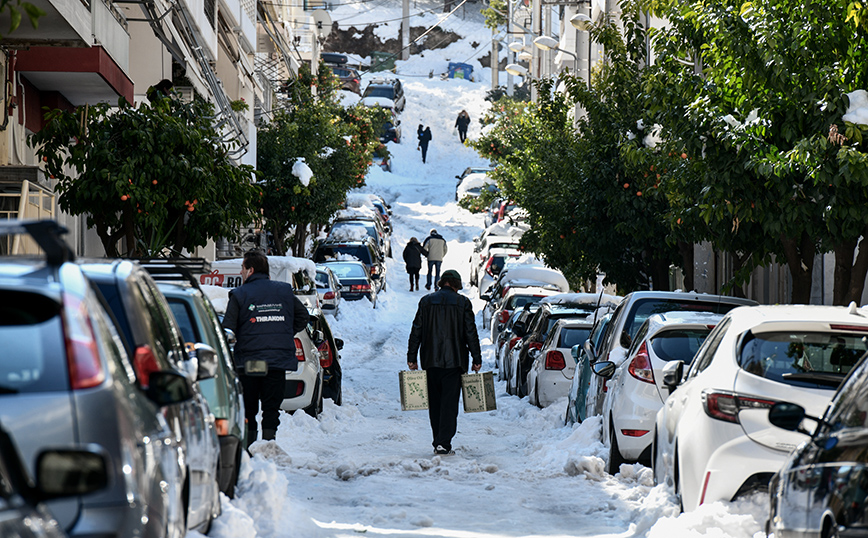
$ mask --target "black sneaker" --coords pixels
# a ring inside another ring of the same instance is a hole
[[[454,450],[445,448],[441,445],[439,445],[434,449],[434,453],[440,455],[453,455],[455,454]]]
[[[431,288],[431,286],[429,285],[427,285],[425,286],[426,290],[430,290]]]

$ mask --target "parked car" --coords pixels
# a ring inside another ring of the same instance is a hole
[[[340,210],[333,219],[329,231],[329,238],[334,239],[346,239],[355,240],[360,238],[357,228],[361,226],[365,229],[368,236],[375,240],[383,256],[392,258],[391,239],[389,230],[385,227],[377,209],[373,207],[369,208],[361,207]],[[348,230],[341,229],[345,227],[352,228]]]
[[[321,334],[322,338],[317,345],[320,355],[320,363],[323,372],[322,391],[322,397],[330,399],[338,406],[342,405],[342,373],[340,351],[343,347],[344,343],[342,339],[334,337],[327,319],[322,311],[313,311],[311,315],[311,326],[315,334]]]
[[[569,293],[555,295],[544,298],[540,301],[540,308],[528,322],[518,322],[513,328],[513,333],[523,338],[524,343],[512,367],[512,376],[513,384],[508,386],[508,392],[511,387],[515,394],[522,397],[528,394],[527,376],[534,357],[529,352],[534,349],[539,350],[549,334],[556,321],[563,318],[586,318],[591,315],[599,308],[614,308],[622,298],[604,294],[580,293]]]
[[[397,112],[393,109],[391,109],[391,113],[386,121],[382,124],[379,139],[384,144],[390,142],[398,144],[401,142],[401,137],[402,131],[401,126],[401,122],[398,118]]]
[[[486,173],[471,173],[464,177],[459,183],[456,188],[455,200],[459,201],[466,197],[476,198],[480,196],[483,190],[487,190],[496,193],[498,190],[495,180]]]
[[[670,393],[662,381],[662,369],[668,362],[679,361],[688,366],[705,338],[721,319],[721,314],[674,311],[650,316],[639,329],[627,354],[627,358],[618,368],[611,361],[601,361],[594,364],[592,368],[594,373],[606,379],[609,390],[603,408],[603,438],[609,447],[608,472],[613,475],[618,472],[622,463],[641,462],[650,466],[651,456],[652,433],[657,413]]]
[[[320,307],[315,281],[316,277],[316,268],[314,263],[308,259],[290,256],[273,256],[268,256],[269,278],[273,280],[289,283],[293,287],[294,293],[308,309],[315,309]],[[230,289],[240,286],[243,282],[241,271],[243,258],[216,260],[210,263],[210,273],[199,275],[199,283],[203,285],[215,285]]]
[[[478,283],[478,291],[480,298],[494,284],[506,264],[512,259],[516,259],[520,257],[520,251],[510,248],[496,248],[488,251],[488,255],[485,261],[479,267],[476,279]]]
[[[0,235],[30,235],[47,254],[43,257],[0,256],[0,348],[4,349],[0,367],[0,421],[14,438],[28,475],[40,482],[38,455],[48,448],[92,446],[105,457],[105,471],[112,477],[105,488],[50,500],[46,504],[60,525],[71,536],[87,536],[164,538],[185,535],[182,490],[184,476],[178,462],[183,462],[183,447],[165,418],[174,416],[177,408],[187,406],[194,395],[193,382],[167,362],[145,364],[143,356],[128,353],[101,295],[74,260],[74,256],[61,237],[67,230],[53,221],[25,222],[0,219]]]
[[[37,456],[35,483],[31,483],[12,439],[4,429],[0,426],[0,536],[12,538],[64,538],[68,536],[46,506],[47,500],[88,495],[107,488],[109,483],[109,472],[107,458],[97,450],[55,449],[42,451]]]
[[[567,318],[556,321],[548,336],[539,350],[533,350],[529,353],[533,361],[530,368],[527,381],[529,402],[540,407],[546,407],[561,398],[567,396],[574,371],[576,363],[571,354],[572,347],[581,344],[589,337],[592,326],[594,320],[585,318],[581,320]]]
[[[775,426],[791,432],[803,431],[803,421],[806,417],[816,423],[809,441],[801,443],[786,459],[783,467],[774,474],[769,485],[770,499],[766,535],[786,538],[796,536],[813,536],[825,538],[836,536],[859,536],[868,526],[866,507],[868,502],[868,415],[865,410],[865,391],[868,386],[868,363],[863,356],[837,391],[820,419],[808,415],[804,407],[790,402],[778,402],[769,411],[769,421]]]
[[[158,289],[155,282],[141,265],[129,260],[86,260],[79,263],[84,274],[96,284],[110,308],[133,363],[137,381],[142,387],[149,387],[154,372],[167,371],[184,372],[192,382],[192,397],[183,402],[165,407],[166,420],[174,430],[174,438],[181,448],[183,507],[186,507],[187,529],[207,532],[212,522],[221,512],[217,471],[219,466],[220,446],[213,415],[198,382],[213,377],[217,368],[217,357],[215,349],[204,346],[198,347],[196,360],[191,360],[187,354],[181,332],[164,296]]]
[[[756,305],[756,301],[727,296],[693,293],[654,291],[638,291],[627,295],[614,312],[612,320],[607,326],[600,348],[589,359],[591,363],[608,360],[619,366],[626,358],[626,353],[642,324],[652,314],[678,310],[698,312],[725,313],[734,308],[745,305]],[[598,376],[592,376],[587,394],[585,416],[601,415],[607,389],[605,379]]]
[[[495,302],[494,298],[486,304],[483,310],[483,326],[490,322],[490,333],[492,342],[496,342],[499,334],[514,311],[529,303],[536,303],[546,297],[560,293],[558,289],[553,286],[526,286],[517,285],[511,286],[507,285],[503,290],[503,297]]]
[[[565,425],[570,425],[577,422],[582,422],[586,417],[586,406],[585,402],[592,375],[590,356],[599,356],[605,330],[612,317],[611,312],[596,317],[588,339],[580,345],[575,346],[570,350],[576,364],[568,395],[567,408],[565,414]]]
[[[499,212],[503,199],[501,198],[495,198],[484,211],[484,227],[488,227],[497,222],[496,217]]]
[[[158,287],[166,298],[188,348],[195,353],[198,344],[205,344],[217,352],[217,367],[214,377],[197,382],[213,414],[220,445],[220,464],[217,477],[220,491],[233,498],[239,474],[243,451],[246,446],[247,431],[241,382],[237,375],[226,334],[210,301],[199,288],[197,281],[188,273],[182,272],[178,278],[164,271],[152,275],[158,282]]]
[[[374,78],[370,81],[366,87],[362,96],[361,102],[366,106],[377,106],[393,108],[397,112],[403,112],[405,105],[405,99],[403,87],[399,79]]]
[[[657,414],[652,452],[655,482],[672,485],[685,510],[690,511],[702,504],[719,500],[729,501],[745,493],[766,487],[773,474],[787,463],[789,453],[808,438],[805,434],[781,430],[770,423],[768,410],[779,401],[795,402],[816,417],[828,406],[834,391],[868,348],[868,319],[853,310],[843,307],[781,305],[738,308],[728,313],[706,339],[682,380],[683,362],[673,360],[664,369],[662,381],[674,391]]]
[[[470,257],[470,283],[481,288],[478,278],[483,267],[490,254],[494,249],[507,250],[511,250],[518,255],[521,233],[514,235],[500,235],[484,234],[478,238],[475,242],[473,253]],[[516,228],[516,232],[523,232],[523,228]]]
[[[322,264],[317,264],[316,268],[317,272],[316,281],[317,291],[321,308],[324,312],[329,313],[336,317],[338,316],[341,296],[342,285],[338,276],[334,273],[330,267]]]
[[[515,369],[514,364],[518,361],[518,356],[525,342],[524,341],[525,332],[516,332],[516,326],[521,327],[526,327],[529,322],[539,309],[541,303],[532,303],[525,306],[513,322],[508,334],[504,335],[507,339],[505,344],[501,349],[500,357],[498,363],[499,370],[498,371],[499,379],[507,381],[507,392],[513,395],[515,386],[514,373]]]
[[[330,66],[332,73],[339,79],[342,90],[346,90],[361,95],[360,75],[357,70],[343,66]]]
[[[475,174],[479,173],[483,174],[487,174],[493,170],[493,167],[467,167],[461,174],[454,176],[458,180],[456,183],[456,187],[461,184],[465,177],[471,174]],[[458,199],[456,196],[456,202]]]
[[[341,260],[356,260],[362,262],[367,268],[371,279],[376,285],[377,291],[386,291],[386,265],[374,241],[369,238],[361,239],[344,241],[336,239],[328,239],[317,246],[313,255],[313,260],[317,263],[323,263]],[[342,290],[344,299],[350,300],[346,290]],[[341,274],[337,272],[342,284],[346,284]]]
[[[325,261],[321,265],[327,267],[338,276],[341,282],[342,290],[342,297],[348,301],[353,301],[365,298],[371,302],[374,308],[376,308],[377,298],[377,286],[375,281],[371,277],[366,265],[360,261],[344,260],[346,261]]]
[[[511,351],[515,341],[521,340],[517,337],[513,337],[512,331],[512,327],[515,321],[521,316],[525,309],[535,305],[535,303],[526,303],[526,305],[515,309],[510,316],[509,320],[504,324],[494,343],[495,348],[494,352],[495,358],[495,365],[498,369],[500,379],[505,378],[501,373],[501,353],[505,351]]]

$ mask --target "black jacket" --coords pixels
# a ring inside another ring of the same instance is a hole
[[[294,335],[304,329],[309,321],[309,313],[303,303],[294,295],[292,287],[289,283],[273,281],[266,275],[255,272],[248,277],[244,284],[230,291],[228,303],[222,326],[234,331],[237,339],[234,349],[234,360],[237,368],[242,368],[247,360],[265,360],[270,367],[294,371],[299,367],[295,352]]]
[[[455,127],[460,131],[466,131],[468,128],[470,121],[471,121],[469,116],[465,116],[459,115],[456,120]]]
[[[427,256],[427,253],[417,241],[416,243],[408,243],[403,252],[403,259],[407,267],[421,269],[422,265],[422,257],[423,255]]]
[[[466,373],[469,368],[468,355],[472,356],[474,364],[481,364],[480,345],[471,300],[444,286],[437,292],[426,295],[420,300],[408,342],[408,362],[419,362],[422,369],[435,368],[459,368]],[[422,360],[417,361],[417,352]]]
[[[419,137],[419,142],[420,146],[427,148],[428,144],[432,140],[432,136],[430,130],[426,128],[426,129]]]

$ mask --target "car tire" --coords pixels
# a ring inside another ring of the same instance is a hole
[[[840,533],[839,533],[837,524],[833,521],[827,518],[823,523],[822,532],[822,538],[840,538]]]
[[[617,442],[617,437],[615,432],[614,425],[610,419],[609,454],[607,469],[608,474],[615,476],[620,470],[620,465],[625,462],[625,461],[620,452]]]
[[[230,499],[234,499],[235,491],[239,476],[242,459],[242,447],[243,441],[240,441],[233,458],[234,463],[229,483],[225,493]]]

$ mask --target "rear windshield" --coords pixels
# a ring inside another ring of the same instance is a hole
[[[316,277],[317,287],[322,287],[324,288],[329,286],[329,281],[328,274],[324,272],[317,272]]]
[[[527,304],[537,304],[544,296],[512,295],[507,302],[506,310],[510,310],[519,309],[523,307]]]
[[[0,290],[0,357],[0,395],[6,394],[68,390],[69,386],[67,377],[66,354],[59,303],[41,294],[9,290]]]
[[[329,233],[329,237],[334,237],[340,240],[348,240],[359,239],[365,235],[365,234],[373,239],[377,240],[377,231],[376,226],[373,222],[357,221],[347,221],[334,223]],[[364,229],[364,234],[361,233]]]
[[[809,332],[794,332],[754,333],[748,333],[745,337],[738,355],[739,365],[746,371],[759,376],[776,381],[802,387],[835,388],[835,380],[840,381],[858,361],[868,348],[864,335],[837,333]]]
[[[338,277],[343,279],[347,278],[366,278],[365,270],[362,266],[354,264],[335,264],[332,268],[332,270]]]
[[[330,260],[351,259],[355,259],[366,264],[372,263],[368,249],[363,245],[331,245],[327,246],[320,246],[316,251],[313,262],[320,263]]]
[[[664,361],[682,360],[686,364],[690,363],[704,340],[710,332],[710,329],[692,329],[688,330],[676,330],[664,331],[660,333],[651,340],[651,347],[657,357]]]
[[[563,328],[559,335],[559,342],[557,347],[562,348],[571,348],[576,345],[581,345],[589,338],[590,332],[590,328]]]
[[[675,311],[708,312],[722,314],[742,305],[707,301],[697,301],[647,298],[636,301],[626,319],[623,330],[633,339],[646,319],[654,314]]]
[[[368,87],[365,91],[363,97],[379,97],[391,99],[393,98],[394,92],[392,88],[384,87]]]

